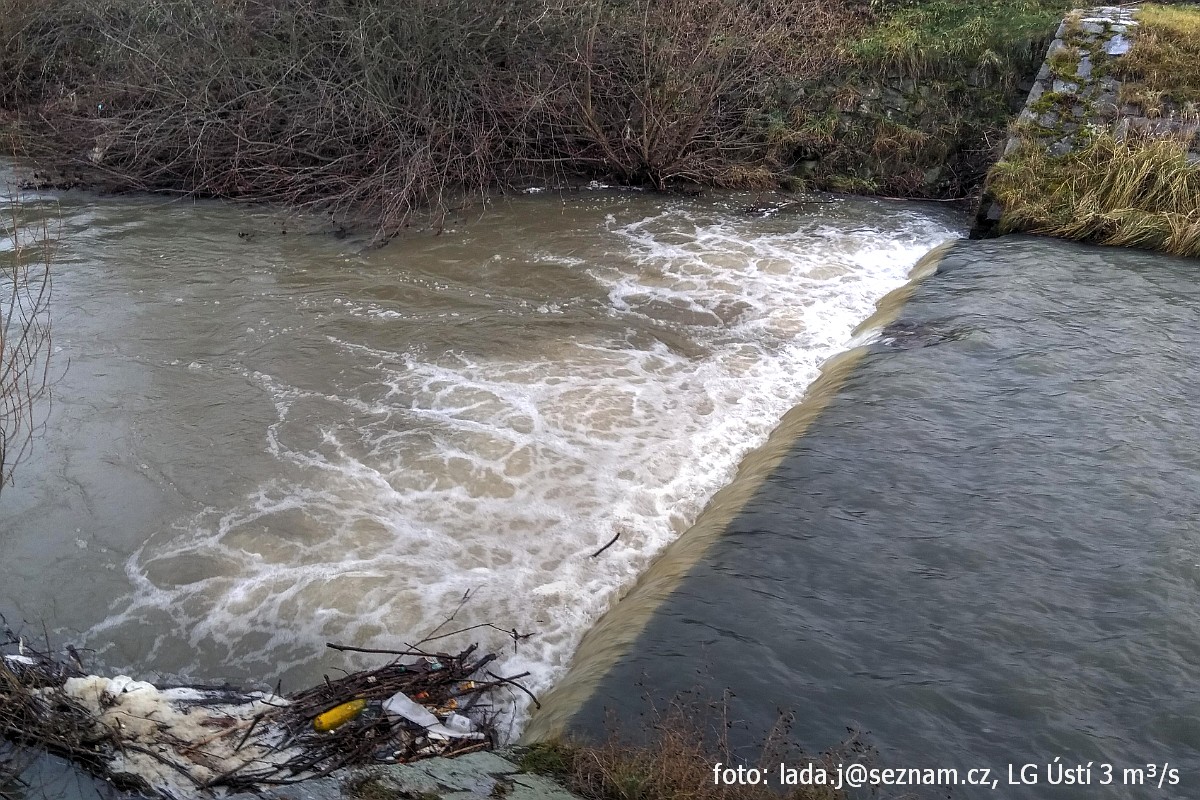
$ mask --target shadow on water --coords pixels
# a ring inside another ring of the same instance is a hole
[[[779,707],[795,709],[802,745],[817,751],[844,738],[847,727],[868,732],[887,766],[989,768],[1003,776],[999,793],[957,786],[952,797],[1131,798],[1148,796],[1146,787],[1120,785],[1124,768],[1167,763],[1180,770],[1181,785],[1161,796],[1194,796],[1200,776],[1200,524],[1195,499],[1200,489],[1200,372],[1195,371],[1200,295],[1196,262],[1029,238],[957,243],[903,311],[868,347],[837,388],[696,566],[682,579],[571,723],[576,732],[599,734],[607,711],[632,725],[646,702],[629,689],[637,684],[655,701],[696,688],[716,696],[731,688],[730,715],[747,723],[740,745],[748,747],[776,721]],[[1069,764],[1094,762],[1091,787],[1048,786],[1045,767],[1057,756]],[[1039,764],[1039,786],[1006,786],[1007,767]],[[1106,762],[1116,769],[1116,784],[1098,787]]]

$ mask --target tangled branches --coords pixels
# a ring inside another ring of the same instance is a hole
[[[96,729],[84,709],[71,702],[52,702],[43,694],[44,690],[62,686],[68,679],[82,676],[82,672],[74,661],[58,660],[30,645],[10,629],[0,617],[0,649],[16,649],[14,654],[0,656],[0,739],[21,747],[41,748],[93,769],[100,767],[99,751],[105,747],[115,745],[115,739]],[[8,764],[1,763],[0,776],[11,778],[21,770],[20,751],[8,751]]]
[[[474,645],[457,655],[428,652],[412,646],[402,651],[373,651],[394,656],[385,666],[354,672],[288,696],[218,687],[160,687],[125,677],[105,678],[85,673],[73,649],[68,661],[37,649],[4,626],[0,633],[0,738],[27,750],[43,750],[59,755],[121,786],[173,798],[201,796],[214,789],[254,791],[266,786],[290,784],[329,774],[341,768],[384,761],[400,763],[491,748],[497,744],[497,710],[493,705],[498,693],[522,688],[517,681],[525,675],[500,676],[487,669],[497,657],[477,654]]]
[[[815,0],[589,0],[415,0],[401,4],[374,0],[161,0],[0,0],[0,67],[15,79],[0,103],[19,111],[28,148],[42,161],[114,188],[150,189],[319,206],[338,214],[369,213],[386,236],[409,223],[417,209],[431,209],[434,223],[444,210],[516,177],[571,173],[665,186],[679,179],[732,186],[764,182],[786,167],[764,133],[764,111],[779,77],[803,78],[837,59],[832,39],[864,21],[862,3]]]
[[[12,481],[14,468],[28,454],[38,423],[39,401],[49,393],[49,359],[51,343],[49,308],[51,289],[51,244],[46,219],[30,212],[32,206],[22,203],[18,189],[11,188],[7,196],[0,199],[5,208],[4,221],[0,223],[0,490]]]

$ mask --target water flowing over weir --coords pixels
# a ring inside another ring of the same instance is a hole
[[[349,242],[282,231],[287,223],[266,214],[209,203],[186,206],[145,199],[58,198],[63,229],[54,304],[56,342],[70,361],[40,450],[4,497],[2,556],[16,573],[6,576],[0,607],[91,647],[108,669],[210,680],[307,684],[325,671],[324,641],[388,648],[431,629],[472,592],[454,625],[489,623],[536,635],[505,651],[505,671],[529,670],[534,690],[545,690],[561,675],[582,635],[668,544],[680,536],[817,376],[820,363],[847,347],[854,329],[932,246],[958,235],[959,219],[927,206],[823,199],[758,216],[744,213],[745,198],[689,202],[597,190],[567,197],[527,196],[437,237],[414,237],[371,252]],[[596,559],[589,555],[618,534],[620,539]]]
[[[563,735],[613,667],[628,655],[663,602],[667,600],[754,496],[795,444],[834,397],[867,349],[867,343],[885,326],[894,321],[919,282],[936,272],[938,263],[953,244],[948,241],[924,254],[910,274],[909,281],[880,300],[873,314],[856,328],[854,339],[857,345],[823,362],[819,376],[807,387],[803,401],[788,411],[763,445],[753,451],[740,464],[735,478],[711,499],[696,522],[667,548],[639,578],[631,590],[584,635],[566,674],[542,697],[541,707],[534,713],[522,732],[527,742],[542,741]]]
[[[754,761],[783,708],[797,714],[791,736],[812,753],[845,739],[848,728],[863,733],[884,769],[958,769],[957,777],[911,791],[918,797],[1067,799],[1197,797],[1193,779],[1200,771],[1200,537],[1194,498],[1200,486],[1200,377],[1194,369],[1200,297],[1193,260],[1016,235],[986,242],[955,242],[942,253],[936,274],[920,282],[898,316],[864,346],[833,392],[817,393],[824,406],[770,468],[768,476],[654,613],[569,723],[578,736],[601,736],[610,725],[632,729],[679,692],[708,700],[729,689],[722,719],[736,722],[725,734],[733,752]],[[1091,781],[1061,781],[1053,763],[1091,767]],[[989,768],[1000,786],[967,784],[968,769]],[[575,680],[574,668],[553,692],[566,691]],[[1028,763],[1039,771],[1009,782]],[[526,731],[548,726],[539,712]]]

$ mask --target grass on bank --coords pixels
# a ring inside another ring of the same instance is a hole
[[[1200,7],[1181,5],[1145,4],[1138,12],[1137,18],[1140,23],[1132,49],[1119,60],[1121,78],[1126,81],[1123,99],[1144,108],[1161,109],[1164,103],[1172,104],[1184,113],[1195,114],[1200,103]]]
[[[1120,140],[1110,132],[1099,132],[1069,154],[1051,157],[1045,148],[1029,142],[995,166],[989,178],[989,189],[1005,210],[999,224],[1001,232],[1022,231],[1108,245],[1144,248],[1185,256],[1200,257],[1200,162],[1189,160],[1190,135],[1172,137],[1131,134]]]
[[[995,69],[1004,64],[1041,58],[1049,41],[1064,15],[1074,4],[1068,0],[978,0],[971,2],[956,0],[872,0],[878,11],[879,22],[860,39],[845,43],[846,50],[855,60],[912,76],[926,75],[946,64],[961,64],[979,69]]]
[[[1019,148],[994,166],[988,177],[988,191],[1004,209],[997,229],[1002,233],[1022,231],[1108,245],[1135,247],[1200,258],[1200,160],[1193,154],[1200,149],[1200,7],[1180,5],[1148,4],[1140,9],[1133,47],[1128,53],[1101,64],[1122,80],[1120,98],[1139,106],[1143,115],[1152,118],[1174,114],[1174,119],[1157,120],[1151,125],[1125,123],[1119,128],[1103,126],[1078,132],[1073,150],[1052,156],[1047,147],[1063,132],[1029,125],[1016,130],[1023,137]],[[1046,92],[1031,109],[1039,114],[1075,102],[1075,95]],[[1066,47],[1057,52],[1073,57]]]

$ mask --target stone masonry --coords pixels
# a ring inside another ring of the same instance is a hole
[[[1160,134],[1180,133],[1194,137],[1191,158],[1200,163],[1200,145],[1194,109],[1179,109],[1167,103],[1151,108],[1127,103],[1122,96],[1122,82],[1110,72],[1114,61],[1130,50],[1137,35],[1136,6],[1105,6],[1071,12],[1061,24],[1004,148],[1001,159],[1030,144],[1045,146],[1051,155],[1064,156],[1078,145],[1081,137],[1092,131],[1107,127],[1121,140],[1132,131]],[[1003,211],[985,190],[972,231],[975,238],[993,235]]]

